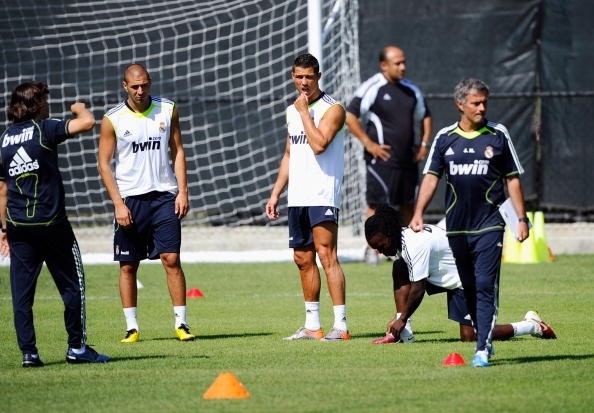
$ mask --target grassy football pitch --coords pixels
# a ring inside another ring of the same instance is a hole
[[[371,340],[381,335],[394,310],[391,286],[391,263],[383,261],[376,268],[357,262],[343,265],[347,280],[348,323],[353,338],[346,342],[288,342],[281,340],[303,324],[303,305],[297,271],[292,263],[256,264],[185,264],[188,288],[198,288],[205,296],[188,299],[188,320],[198,339],[193,342],[178,342],[174,337],[172,312],[161,265],[142,264],[139,277],[145,287],[139,291],[139,321],[142,335],[140,343],[121,344],[125,326],[120,306],[116,264],[86,266],[87,294],[87,320],[89,344],[112,357],[111,363],[98,365],[67,365],[64,360],[66,345],[61,299],[45,268],[38,283],[35,306],[37,342],[45,368],[23,370],[13,327],[8,268],[0,266],[0,409],[4,412],[181,412],[397,412],[591,412],[594,405],[594,255],[558,256],[553,264],[503,265],[500,296],[500,324],[520,320],[528,310],[537,310],[556,332],[558,340],[544,340],[526,336],[495,344],[496,353],[489,368],[476,369],[469,366],[475,345],[458,341],[458,325],[448,320],[444,294],[426,297],[412,321],[416,339],[414,344],[371,345]],[[221,372],[232,372],[252,395],[244,399],[206,400],[201,397]],[[325,331],[332,327],[332,308],[324,285],[321,301],[321,317]],[[452,352],[461,354],[467,362],[465,366],[442,367],[443,360]]]

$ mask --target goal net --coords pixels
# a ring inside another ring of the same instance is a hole
[[[56,1],[48,2],[3,0],[0,21],[2,36],[1,60],[4,108],[8,104],[11,91],[18,83],[31,79],[48,81],[50,89],[50,114],[56,117],[69,117],[70,104],[77,100],[87,101],[99,124],[106,110],[125,99],[121,84],[123,67],[137,61],[147,66],[153,80],[152,93],[176,101],[180,115],[182,135],[186,151],[191,211],[184,224],[237,225],[258,225],[266,223],[264,207],[275,179],[286,138],[284,111],[296,96],[289,73],[294,57],[307,51],[308,0],[108,1]],[[66,189],[68,214],[73,224],[81,226],[104,225],[112,222],[114,211],[97,172],[96,159],[99,125],[94,130],[62,144],[59,159]],[[359,83],[358,40],[358,4],[356,0],[323,1],[322,16],[325,23],[322,69],[325,90],[346,104]],[[362,209],[361,148],[350,135],[347,139],[345,180],[341,220],[358,228]],[[0,121],[7,122],[2,110]]]

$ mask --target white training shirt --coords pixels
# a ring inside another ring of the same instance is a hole
[[[340,208],[341,200],[341,190],[344,171],[344,125],[338,132],[330,144],[322,154],[315,155],[308,142],[301,118],[295,107],[292,105],[287,108],[286,113],[287,126],[290,144],[288,195],[288,207],[305,206],[329,206]],[[341,104],[323,92],[319,98],[309,105],[309,112],[317,128],[326,111],[332,106]]]
[[[114,154],[115,164],[115,179],[122,197],[145,194],[152,191],[169,192],[176,193],[178,188],[169,153],[170,130],[174,103],[168,99],[157,97],[151,97],[151,104],[145,112],[141,113],[134,112],[123,102],[110,110],[105,115],[113,125],[116,138],[116,149]]]
[[[445,225],[438,224],[436,225],[425,225],[424,230],[419,232],[415,232],[411,229],[407,228],[402,231],[402,256],[406,263],[409,270],[409,277],[411,282],[419,281],[425,279],[432,284],[447,289],[461,288],[461,282],[458,273],[453,254],[449,245],[445,229]],[[441,221],[445,224],[445,220]]]

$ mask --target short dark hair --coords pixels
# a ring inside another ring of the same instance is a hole
[[[298,56],[294,61],[292,68],[292,72],[294,72],[296,67],[306,68],[313,67],[315,73],[318,74],[320,69],[318,60],[311,53],[305,53]]]
[[[41,105],[49,93],[48,85],[44,82],[27,81],[17,86],[12,93],[10,103],[7,112],[7,119],[15,123],[37,118],[40,112]]]
[[[402,241],[401,237],[402,227],[402,222],[400,217],[400,213],[389,205],[383,204],[376,209],[375,214],[368,218],[365,222],[365,236],[367,241],[371,240],[375,235],[380,234],[390,238],[396,248],[397,251],[401,251],[402,247]]]

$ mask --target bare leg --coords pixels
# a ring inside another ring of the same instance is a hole
[[[139,262],[120,262],[120,270],[119,287],[121,300],[123,308],[137,307],[137,283],[136,285],[138,266],[139,268]]]
[[[338,226],[332,222],[324,222],[313,227],[313,233],[314,243],[316,251],[326,275],[329,292],[334,306],[345,304],[345,277],[342,269],[339,263],[337,253],[337,240]]]
[[[304,300],[307,302],[319,302],[320,289],[321,285],[319,270],[316,263],[316,257],[314,248],[312,247],[298,248],[294,248],[294,261],[298,268],[300,275]]]
[[[495,325],[492,334],[494,340],[502,341],[507,340],[514,337],[514,330],[511,324],[505,324],[503,325]],[[465,325],[460,324],[460,337],[461,341],[466,342],[476,341],[476,335],[473,327]]]
[[[185,276],[180,261],[179,254],[175,253],[164,253],[159,256],[165,270],[167,278],[167,283],[171,299],[173,306],[186,306],[186,285]]]

